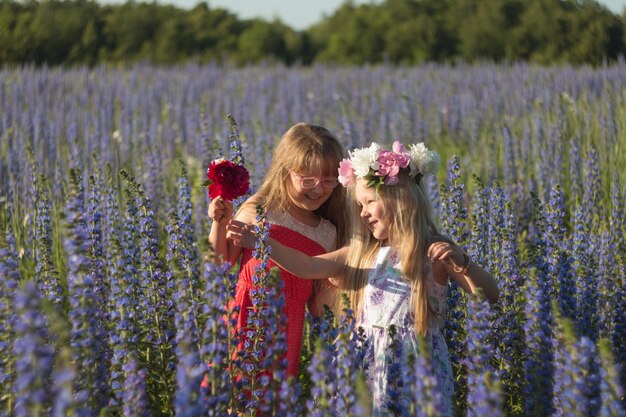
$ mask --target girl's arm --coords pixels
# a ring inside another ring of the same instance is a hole
[[[211,201],[209,205],[208,212],[209,217],[213,220],[208,239],[215,253],[215,261],[219,263],[225,262],[229,262],[231,266],[235,264],[241,254],[242,249],[232,244],[227,238],[227,225],[233,215],[234,210],[232,202],[224,200],[220,198],[216,198]],[[251,215],[249,210],[242,209],[237,213],[235,217],[246,223],[253,223],[255,220],[255,215]]]
[[[478,287],[482,290],[486,298],[492,303],[497,302],[499,297],[499,290],[496,282],[491,274],[473,262],[469,256],[458,246],[446,241],[440,241],[430,245],[427,253],[432,262],[439,261],[446,274],[453,278],[463,289],[470,293],[475,294]]]
[[[293,248],[288,247],[277,242],[276,240],[269,238],[267,243],[271,248],[271,259],[282,268],[304,279],[323,279],[323,278],[340,276],[345,265],[348,247],[347,246],[328,253],[316,256],[309,256]],[[234,245],[239,247],[254,248],[257,238],[252,231],[252,225],[236,220],[232,220],[227,227],[227,237]]]

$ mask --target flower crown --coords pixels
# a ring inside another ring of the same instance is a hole
[[[358,178],[368,180],[367,186],[378,188],[381,184],[390,185],[396,185],[399,181],[398,175],[401,170],[409,169],[408,175],[419,183],[421,177],[435,172],[440,160],[439,154],[429,150],[422,142],[415,144],[410,144],[408,152],[402,143],[394,141],[391,152],[374,141],[368,148],[355,149],[349,152],[350,158],[342,160],[339,167],[339,180],[344,187],[353,186]]]

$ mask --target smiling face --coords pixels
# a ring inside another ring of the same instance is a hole
[[[376,194],[376,189],[372,187],[367,187],[367,182],[364,180],[358,180],[356,186],[355,192],[357,203],[360,209],[360,217],[363,222],[377,240],[385,240],[389,238],[390,231],[390,227],[393,221],[391,214],[386,214],[382,199]]]
[[[336,183],[330,186],[331,178],[336,179],[336,177],[328,176],[321,170],[313,168],[306,172],[294,172],[290,173],[289,185],[288,190],[292,204],[299,208],[310,211],[316,210],[325,202],[329,199],[335,188]],[[305,187],[312,177],[318,180],[316,186],[310,187]]]

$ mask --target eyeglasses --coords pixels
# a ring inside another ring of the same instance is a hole
[[[322,183],[323,187],[330,189],[334,188],[340,183],[336,177],[312,177],[314,176],[306,177],[302,176],[292,171],[289,172],[300,180],[301,187],[305,189],[315,188],[318,184]]]

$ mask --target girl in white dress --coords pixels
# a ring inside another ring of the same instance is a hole
[[[446,309],[446,289],[450,278],[466,291],[474,294],[479,288],[490,302],[497,301],[499,294],[497,284],[490,274],[472,261],[460,247],[438,233],[422,177],[435,172],[439,156],[420,143],[410,145],[408,151],[400,142],[395,142],[390,151],[375,143],[367,148],[352,150],[350,158],[342,161],[339,168],[339,180],[350,192],[354,205],[353,237],[347,246],[326,254],[310,257],[269,240],[272,259],[285,269],[297,275],[314,279],[330,278],[327,285],[347,293],[360,326],[365,330],[371,349],[366,356],[368,367],[367,379],[372,395],[374,416],[389,415],[386,393],[386,363],[390,349],[389,326],[394,325],[405,357],[418,353],[417,335],[424,336],[429,347],[431,360],[443,401],[443,416],[452,416],[453,376],[449,357],[442,330]],[[235,245],[253,247],[255,238],[249,226],[232,221],[228,228],[229,237]]]

